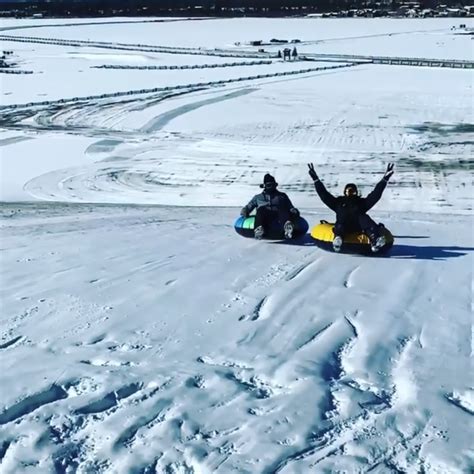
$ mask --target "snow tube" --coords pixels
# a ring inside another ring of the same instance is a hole
[[[367,236],[361,232],[359,233],[350,233],[346,235],[340,253],[351,253],[372,254],[370,242]],[[335,223],[329,223],[325,221],[322,221],[311,229],[311,237],[315,240],[317,245],[323,249],[333,251],[332,242],[334,238],[333,228]],[[383,224],[379,224],[382,233],[385,237],[387,243],[376,253],[381,253],[385,252],[391,248],[394,242],[394,238],[390,231],[383,226]]]
[[[234,228],[239,235],[254,238],[255,216],[250,216],[246,218],[240,217],[235,221]],[[284,239],[283,223],[275,221],[270,229],[265,233],[264,239],[271,240],[280,240]],[[309,230],[309,224],[303,217],[299,217],[295,227],[295,231],[292,238],[297,238],[303,236]]]

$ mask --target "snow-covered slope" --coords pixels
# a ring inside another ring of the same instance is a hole
[[[107,207],[33,204],[25,206],[3,206],[2,244],[4,248],[2,300],[9,313],[3,315],[1,429],[4,472],[40,467],[44,472],[75,465],[88,472],[219,472],[388,472],[396,467],[401,472],[469,472],[472,399],[469,371],[472,252],[471,225],[462,218],[424,215],[389,220],[398,241],[389,259],[336,256],[320,251],[308,239],[291,246],[240,239],[232,229],[234,209]],[[313,222],[320,216],[306,215]]]
[[[471,438],[474,404],[471,357],[473,238],[471,161],[473,137],[471,71],[362,64],[345,68],[180,89],[173,86],[306,68],[304,62],[174,71],[132,71],[89,69],[104,52],[76,47],[5,42],[36,74],[2,77],[0,133],[0,268],[0,472],[197,473],[368,473],[471,473],[474,467]],[[271,171],[311,225],[334,216],[317,200],[305,166],[311,160],[330,190],[337,193],[348,180],[358,182],[364,195],[377,182],[387,162],[396,163],[396,174],[371,216],[391,228],[396,243],[389,254],[375,258],[331,254],[318,249],[309,235],[295,242],[259,242],[237,236],[232,227],[240,208],[257,191],[264,173]],[[232,21],[122,24],[15,29],[3,33],[190,47],[207,46],[238,49]],[[434,34],[449,42],[454,34],[449,21],[317,21],[322,33],[305,39],[332,38],[333,53],[343,53],[346,38],[366,36],[360,54],[372,54],[387,38],[399,55],[413,56],[408,39],[421,38],[431,58],[439,51]],[[147,56],[134,51],[100,58],[120,64],[199,64],[228,62],[225,58],[164,54]],[[302,36],[304,20],[247,20],[235,20],[249,37]],[[129,96],[99,98],[99,94],[132,91]],[[136,92],[157,86],[170,87],[166,92]],[[320,52],[321,44],[307,42],[307,52]],[[149,28],[163,28],[158,41]],[[469,36],[459,36],[462,46],[470,46]],[[3,25],[22,26],[20,20]]]

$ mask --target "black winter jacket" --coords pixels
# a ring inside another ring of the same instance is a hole
[[[244,208],[249,215],[253,209],[263,207],[271,211],[277,211],[281,213],[289,213],[294,207],[288,196],[284,193],[277,190],[270,193],[264,191],[261,193],[254,196]]]
[[[323,202],[325,204],[336,213],[337,221],[357,221],[358,216],[365,214],[379,201],[386,186],[387,182],[384,178],[375,187],[372,192],[368,194],[365,198],[358,196],[340,196],[336,197],[327,191],[323,183],[319,180],[314,182],[316,191]]]

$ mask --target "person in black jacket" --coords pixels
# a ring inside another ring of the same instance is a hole
[[[287,195],[277,190],[278,184],[273,176],[267,173],[264,177],[263,182],[260,186],[263,190],[263,192],[254,196],[247,205],[242,208],[241,212],[241,216],[248,217],[253,209],[257,209],[255,219],[254,235],[256,239],[261,239],[268,231],[273,223],[277,221],[283,226],[284,235],[286,239],[292,239],[296,222],[299,216],[299,211],[295,208]]]
[[[378,224],[370,218],[367,213],[380,199],[385,188],[394,171],[394,164],[388,164],[386,171],[382,179],[368,196],[364,198],[359,195],[357,187],[354,183],[348,183],[344,189],[344,195],[336,197],[327,191],[324,185],[320,180],[316,172],[312,163],[308,164],[310,178],[313,179],[316,191],[323,203],[336,213],[336,222],[333,230],[334,234],[333,247],[336,252],[339,252],[342,246],[344,234],[354,232],[363,232],[369,237],[372,251],[376,252],[385,245],[385,238],[381,233]]]

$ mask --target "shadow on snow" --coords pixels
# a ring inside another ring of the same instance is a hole
[[[474,247],[443,246],[419,246],[398,244],[394,244],[391,250],[385,255],[379,255],[383,258],[405,258],[429,260],[444,260],[449,258],[465,256],[469,251],[473,251]]]
[[[394,239],[426,239],[430,237],[428,236],[408,235],[393,235]]]
[[[273,244],[293,245],[296,246],[316,246],[316,243],[309,233],[306,234],[300,237],[288,240],[276,240],[268,241],[268,243]]]
[[[474,250],[474,247],[444,246],[423,246],[400,244],[395,243],[392,248],[385,253],[377,254],[352,254],[358,256],[364,256],[382,258],[386,258],[432,260],[444,260],[448,258],[459,257],[465,256],[469,252]],[[269,243],[273,244],[303,246],[317,246],[316,243],[309,233],[299,238],[288,240],[270,241]],[[427,236],[396,236],[395,238],[402,239],[400,238],[421,239],[430,238]]]

